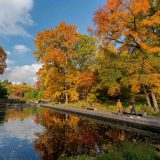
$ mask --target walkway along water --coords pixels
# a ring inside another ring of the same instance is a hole
[[[134,116],[134,118],[129,118],[131,117],[127,115],[123,115],[121,116],[116,114],[116,113],[91,110],[87,110],[73,107],[55,106],[56,105],[46,104],[41,104],[42,107],[44,107],[56,110],[62,112],[68,113],[69,114],[73,114],[85,117],[85,118],[94,119],[97,121],[100,121],[107,124],[113,125],[116,127],[123,128],[127,130],[130,130],[145,134],[149,136],[154,136],[160,139],[160,118],[148,117],[142,117]]]

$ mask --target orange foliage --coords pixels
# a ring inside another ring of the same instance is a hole
[[[85,72],[84,72],[80,74],[77,82],[77,86],[82,87],[90,87],[96,84],[96,82],[94,74],[92,71],[87,71]]]
[[[76,54],[73,49],[74,49],[74,43],[76,43],[79,39],[78,33],[76,31],[76,26],[68,25],[66,23],[62,22],[59,26],[54,29],[46,30],[37,34],[37,36],[35,40],[35,42],[37,49],[38,49],[36,53],[35,53],[40,60],[45,63],[56,62],[54,63],[59,62],[61,64],[65,62],[66,64],[65,60],[72,57],[72,58],[76,56]],[[61,61],[62,58],[65,61]],[[71,57],[68,57],[69,56]]]
[[[73,68],[72,61],[77,57],[77,53],[75,51],[75,45],[79,40],[79,35],[76,30],[77,30],[77,27],[72,25],[67,25],[66,23],[62,22],[59,26],[54,29],[46,30],[37,34],[37,36],[35,40],[35,45],[36,43],[37,50],[35,54],[38,60],[42,62],[43,64],[42,68],[40,69],[38,73],[39,79],[44,84],[45,90],[45,97],[54,100],[59,100],[60,97],[63,97],[64,100],[65,94],[69,95],[68,90],[72,88],[72,86],[74,83],[75,72]]]
[[[108,0],[106,5],[99,9],[95,14],[95,16],[94,21],[97,27],[96,34],[102,38],[100,39],[102,39],[108,43],[114,41],[122,45],[123,49],[125,47],[129,49],[133,48],[150,53],[158,52],[160,51],[158,31],[156,28],[160,25],[160,11],[155,9],[153,9],[156,5],[160,5],[159,4],[155,4],[154,5],[154,1],[144,0],[134,0],[130,1],[126,0]],[[160,2],[155,2],[155,3],[159,3]]]

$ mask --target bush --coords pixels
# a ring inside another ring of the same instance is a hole
[[[0,83],[0,98],[5,98],[8,94],[6,88],[4,88]]]
[[[93,103],[97,101],[96,97],[97,96],[91,93],[89,93],[87,97],[87,102],[92,104]]]

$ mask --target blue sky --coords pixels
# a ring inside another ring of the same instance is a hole
[[[13,82],[25,82],[33,84],[35,80],[35,74],[41,65],[37,63],[33,54],[31,53],[36,49],[33,42],[35,38],[37,32],[43,31],[45,29],[49,28],[53,28],[58,25],[61,21],[65,21],[67,23],[77,25],[79,33],[87,34],[87,27],[94,27],[93,20],[94,12],[104,4],[107,0],[0,0],[0,44],[4,47],[8,54],[8,60],[7,58],[8,67],[4,75],[0,75],[0,80],[7,79]]]

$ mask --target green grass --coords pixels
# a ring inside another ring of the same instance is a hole
[[[84,156],[72,157],[69,158],[65,157],[64,157],[59,160],[160,160],[160,154],[157,152],[155,150],[153,146],[148,144],[143,143],[135,144],[130,143],[126,143],[119,149],[115,149],[101,156],[93,157]]]
[[[146,144],[142,143],[140,144],[136,144],[126,143],[122,149],[120,153],[122,154],[122,157],[124,157],[124,160],[156,160],[160,159],[160,157],[156,151],[155,150],[153,146]]]
[[[70,158],[64,157],[59,160],[96,160],[96,158],[95,157],[91,157],[83,155],[84,156],[71,157]]]

